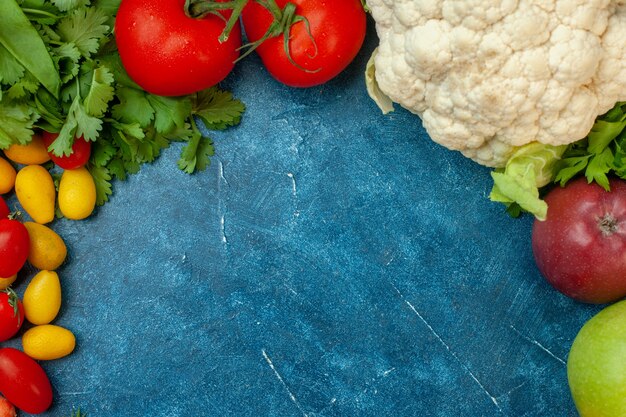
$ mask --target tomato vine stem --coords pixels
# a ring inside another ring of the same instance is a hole
[[[201,18],[209,14],[217,15],[226,21],[226,25],[219,38],[219,42],[225,42],[229,37],[232,30],[239,19],[244,8],[250,1],[254,1],[266,9],[273,16],[273,20],[264,35],[255,41],[242,45],[239,50],[245,50],[235,62],[240,61],[257,49],[262,43],[273,37],[282,36],[285,54],[292,65],[305,72],[312,73],[318,72],[321,68],[310,70],[303,67],[294,60],[291,53],[290,40],[290,31],[292,26],[298,23],[303,23],[314,48],[313,55],[308,55],[309,59],[317,56],[318,48],[311,31],[309,22],[307,18],[297,13],[297,5],[288,1],[282,9],[277,4],[275,0],[231,0],[227,1],[209,0],[185,0],[185,13],[192,18]],[[231,15],[227,20],[219,11],[231,10]]]

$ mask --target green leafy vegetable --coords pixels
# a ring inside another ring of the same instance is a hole
[[[26,144],[30,141],[33,134],[33,126],[36,118],[34,110],[27,105],[22,103],[8,101],[5,99],[0,102],[0,148],[5,148],[14,143]]]
[[[611,110],[597,119],[587,137],[570,145],[558,147],[533,143],[520,148],[509,160],[505,169],[493,172],[494,186],[490,198],[494,201],[505,203],[510,213],[515,215],[523,211],[531,212],[539,219],[545,219],[547,205],[540,197],[542,187],[554,182],[562,186],[575,177],[584,175],[589,183],[595,182],[609,191],[609,175],[615,175],[626,180],[626,103],[617,103]]]
[[[597,119],[587,138],[570,146],[563,156],[561,171],[557,173],[556,180],[562,186],[577,174],[584,174],[589,183],[594,181],[609,191],[608,175],[613,174],[626,179],[626,171],[622,162],[626,156],[624,149],[626,137],[626,103],[617,103],[612,110]]]
[[[69,155],[75,138],[80,137],[92,142],[92,153],[88,167],[96,183],[97,203],[102,205],[112,195],[112,179],[124,179],[137,172],[142,164],[154,161],[171,142],[184,142],[178,164],[181,170],[190,173],[205,169],[214,153],[213,141],[202,134],[196,122],[200,121],[209,130],[222,130],[239,123],[246,107],[230,93],[215,87],[189,96],[177,97],[162,97],[147,93],[131,80],[124,70],[116,48],[112,31],[115,14],[121,0],[3,0],[0,4],[2,19],[0,23],[0,149],[5,149],[13,143],[27,144],[38,127],[59,135],[48,149],[56,155]]]
[[[492,172],[492,177],[494,181],[494,186],[489,197],[494,201],[501,202],[509,205],[516,204],[523,210],[533,213],[538,219],[545,219],[547,208],[546,203],[539,198],[539,188],[550,182],[554,176],[556,164],[565,150],[566,146],[555,146],[532,143],[518,149],[508,162],[503,172]],[[518,211],[513,207],[513,214]]]
[[[0,4],[0,15],[2,19],[0,25],[0,43],[18,62],[38,79],[42,86],[54,95],[58,96],[60,85],[60,78],[45,44],[35,28],[30,22],[15,0],[3,0]],[[17,76],[15,72],[6,74]]]
[[[83,56],[87,58],[98,51],[100,42],[106,37],[110,31],[110,27],[104,24],[108,19],[105,13],[97,8],[91,8],[81,7],[76,9],[68,16],[60,20],[57,26],[57,32],[63,42],[74,44]]]

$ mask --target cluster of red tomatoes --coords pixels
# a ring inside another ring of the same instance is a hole
[[[35,414],[40,413],[48,409],[51,405],[53,396],[51,384],[43,368],[33,359],[18,349],[8,348],[0,348],[0,391],[5,397],[10,399],[10,404],[0,397],[0,415],[14,412],[12,404],[28,413]],[[4,200],[0,196],[0,277],[14,277],[26,262],[30,248],[30,241],[28,232],[24,225],[17,220],[9,219],[10,212]],[[17,334],[25,320],[24,309],[22,303],[11,289],[5,289],[0,292],[0,343],[8,340]]]
[[[264,0],[236,0],[228,2],[209,0],[190,0],[186,11],[185,0],[154,1],[150,0],[123,0],[117,14],[115,26],[116,39],[122,63],[132,79],[148,92],[159,95],[172,96],[186,95],[211,87],[225,78],[232,70],[242,48],[242,27],[249,42],[246,46],[255,48],[269,73],[280,82],[293,87],[308,87],[324,83],[339,74],[356,56],[364,41],[366,29],[366,15],[361,0]],[[190,17],[197,9],[202,18]]]

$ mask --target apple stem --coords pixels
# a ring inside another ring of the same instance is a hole
[[[598,226],[604,237],[608,237],[617,232],[619,223],[617,219],[610,213],[606,213],[603,217],[598,218],[597,222]]]

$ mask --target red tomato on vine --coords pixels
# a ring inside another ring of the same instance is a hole
[[[6,290],[0,291],[0,342],[3,342],[15,336],[21,327],[24,321],[24,309],[22,303],[13,290],[10,289]]]
[[[366,32],[366,15],[361,0],[275,0],[280,11],[272,11],[255,1],[249,1],[242,13],[242,20],[248,40],[252,43],[262,40],[277,17],[287,22],[286,31],[279,35],[266,38],[256,49],[269,73],[280,82],[292,87],[310,87],[324,83],[335,77],[351,63],[358,53],[363,43]],[[277,33],[286,28],[278,28]]]
[[[239,26],[234,26],[227,41],[220,42],[220,37],[226,25],[225,18],[230,17],[230,12],[223,11],[221,16],[210,13],[200,18],[192,18],[185,13],[185,0],[122,0],[116,17],[115,32],[118,49],[122,63],[128,74],[140,87],[153,94],[167,96],[179,96],[193,93],[214,86],[225,78],[234,67],[234,62],[239,56],[238,49],[241,45],[241,31]]]
[[[0,277],[7,278],[16,274],[22,267],[25,263],[28,257],[30,249],[30,238],[26,227],[18,221],[4,218],[0,220]]]
[[[87,141],[82,137],[80,137],[75,139],[72,148],[72,154],[65,156],[55,156],[52,152],[48,152],[53,162],[60,167],[64,169],[76,169],[85,165],[89,160],[91,153],[91,143]],[[42,135],[43,141],[47,149],[58,137],[58,133],[50,133],[44,131]]]

